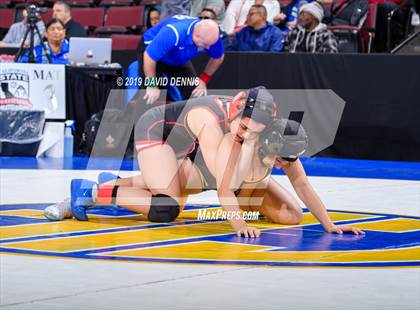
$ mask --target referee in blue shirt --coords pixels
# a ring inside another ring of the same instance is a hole
[[[207,19],[203,20],[186,16],[174,16],[163,21],[145,32],[143,38],[143,45],[139,48],[144,51],[143,56],[143,74],[150,82],[150,78],[161,77],[164,73],[170,81],[170,77],[197,77],[197,74],[190,60],[201,53],[206,52],[210,59],[204,70],[199,77],[199,82],[198,86],[187,86],[179,87],[179,88],[185,100],[192,95],[197,97],[207,95],[207,85],[212,76],[224,61],[224,46],[220,38],[218,26],[216,22]],[[148,104],[152,104],[159,98],[160,94],[159,85],[152,84],[148,84],[144,98]]]

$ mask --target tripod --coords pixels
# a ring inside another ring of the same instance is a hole
[[[24,46],[29,33],[30,37],[29,56],[29,63],[36,63],[35,55],[34,50],[34,43],[35,33],[36,33],[44,51],[49,63],[51,64],[52,62],[49,52],[44,44],[42,44],[42,37],[40,33],[39,29],[36,23],[37,23],[38,19],[37,17],[33,18],[32,19],[29,15],[28,20],[28,27],[25,33],[23,40],[17,53],[15,57],[15,62],[17,62],[23,55],[25,50]]]

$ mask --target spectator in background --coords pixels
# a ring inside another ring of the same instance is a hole
[[[232,0],[229,4],[226,11],[225,17],[221,25],[226,32],[230,35],[238,32],[247,25],[245,24],[249,10],[253,4],[264,5],[267,11],[267,22],[273,23],[275,17],[279,15],[280,11],[280,6],[278,0]]]
[[[210,8],[204,8],[200,13],[198,17],[201,19],[208,19],[217,21],[216,20],[216,13]],[[230,38],[224,30],[219,26],[219,30],[220,36],[224,45],[225,50],[226,49],[230,47],[232,43]]]
[[[45,36],[47,40],[44,45],[47,49],[50,56],[53,64],[68,64],[68,60],[67,55],[69,51],[69,43],[66,38],[65,35],[66,32],[64,23],[60,20],[53,18],[47,23],[46,27]],[[46,55],[43,48],[43,42],[35,47],[34,51],[36,63],[49,63]],[[19,62],[29,62],[29,50],[19,60]]]
[[[282,12],[274,18],[274,24],[278,25],[281,30],[286,34],[295,28],[297,24],[299,9],[304,4],[313,2],[313,0],[292,0],[287,6],[281,9]],[[318,0],[317,2],[323,5],[329,5],[333,3],[333,0]],[[324,8],[324,15],[330,12],[325,12]]]
[[[224,0],[192,0],[190,16],[194,17],[198,17],[205,8],[210,9],[214,12],[215,16],[215,20],[219,25],[222,22],[225,16],[225,4]]]
[[[147,29],[148,29],[154,26],[159,23],[160,19],[160,11],[157,9],[153,7],[151,7],[148,12],[147,15],[147,20],[146,25]]]
[[[210,8],[205,8],[199,13],[198,17],[201,19],[205,19],[216,20],[216,14],[214,10]]]
[[[3,39],[0,43],[0,47],[16,47],[20,46],[24,38],[24,36],[28,28],[28,19],[27,21],[28,13],[28,5],[23,11],[23,21],[15,23],[11,25],[7,33]],[[40,32],[41,37],[43,37],[45,29],[44,23],[40,19],[36,24]],[[34,46],[38,45],[40,42],[39,38],[37,34],[35,34],[34,41]],[[30,34],[29,33],[24,44],[27,48],[29,46]]]
[[[162,21],[166,19],[175,15],[182,15],[189,16],[191,9],[191,0],[162,0],[161,7],[161,13],[160,20]]]
[[[282,50],[284,41],[283,34],[279,28],[267,22],[267,13],[266,8],[262,5],[253,5],[249,11],[247,18],[247,26],[237,33],[233,43],[229,50],[238,51],[255,51],[274,52],[278,52]]]
[[[289,32],[295,28],[297,24],[299,9],[301,5],[312,2],[312,0],[292,0],[286,7],[282,8],[282,12],[274,18],[274,23],[278,25],[281,30],[285,32],[285,34]]]
[[[333,33],[327,29],[327,26],[321,22],[324,14],[322,6],[317,2],[311,2],[300,7],[297,27],[289,33],[285,40],[285,49],[292,53],[297,52],[326,53],[337,53],[337,42]]]
[[[54,3],[53,10],[53,18],[59,19],[64,23],[66,31],[66,36],[68,39],[72,37],[85,37],[88,35],[82,25],[72,19],[70,6],[64,1],[59,0]]]

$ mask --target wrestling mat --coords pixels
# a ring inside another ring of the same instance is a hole
[[[420,218],[411,216],[329,210],[330,217],[337,224],[350,224],[365,231],[366,236],[357,236],[350,234],[338,235],[325,233],[316,219],[305,209],[302,224],[290,226],[269,223],[263,219],[247,222],[263,231],[260,238],[250,239],[237,237],[233,232],[228,222],[219,220],[197,220],[199,210],[215,211],[219,210],[219,205],[187,205],[175,223],[149,223],[145,217],[117,207],[89,209],[89,222],[79,222],[73,219],[68,219],[61,222],[51,222],[43,217],[42,210],[50,204],[20,204],[18,205],[0,205],[0,252],[4,253],[65,258],[160,263],[272,266],[366,267],[404,267],[420,265]]]

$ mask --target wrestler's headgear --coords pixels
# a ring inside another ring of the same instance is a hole
[[[247,91],[247,98],[245,102],[231,102],[229,109],[229,119],[232,120],[234,119],[242,113],[241,117],[248,117],[253,120],[259,123],[266,125],[272,121],[276,115],[277,109],[274,99],[270,92],[263,86],[252,88]]]
[[[296,161],[305,151],[308,145],[308,137],[302,125],[296,121],[284,119],[274,119],[264,130],[260,136],[260,140],[259,157],[261,161],[268,155],[272,155],[281,157],[285,160],[292,162]]]

